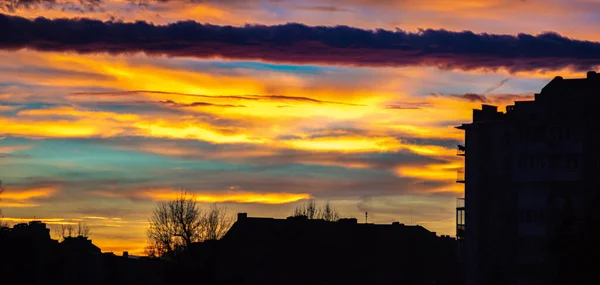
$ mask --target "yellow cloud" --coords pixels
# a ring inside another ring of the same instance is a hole
[[[206,203],[226,202],[243,203],[274,204],[285,204],[311,198],[310,194],[302,193],[265,193],[234,191],[226,191],[224,192],[202,193],[196,193],[192,196],[199,202]],[[172,200],[180,197],[180,193],[172,190],[150,190],[140,194],[140,196],[156,200]]]
[[[396,170],[397,174],[402,177],[411,177],[426,180],[444,181],[451,182],[455,182],[457,177],[457,172],[462,166],[462,162],[450,162],[443,164],[431,164],[423,166],[399,166]]]

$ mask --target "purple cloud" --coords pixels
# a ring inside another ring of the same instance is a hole
[[[412,33],[401,30],[367,30],[345,26],[328,27],[322,26],[312,27],[293,23],[275,26],[249,25],[238,27],[203,24],[192,21],[184,21],[160,26],[141,21],[130,23],[84,19],[53,19],[39,18],[32,20],[20,17],[0,14],[0,50],[17,50],[25,48],[41,51],[53,51],[87,53],[105,53],[116,54],[142,52],[148,55],[163,55],[175,57],[220,58],[302,64],[324,64],[354,66],[433,66],[444,69],[492,69],[505,68],[511,71],[544,70],[553,70],[569,67],[579,70],[588,70],[600,64],[600,43],[567,38],[555,33],[545,33],[537,35],[520,34],[516,35],[478,34],[468,31],[457,32],[430,29]]]

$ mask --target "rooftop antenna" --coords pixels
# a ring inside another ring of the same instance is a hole
[[[365,224],[369,223],[368,222],[368,212],[365,212]]]

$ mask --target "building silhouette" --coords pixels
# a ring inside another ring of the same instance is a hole
[[[61,243],[51,238],[49,229],[40,221],[32,221],[28,223],[15,224],[12,228],[0,227],[0,284],[96,284],[100,285],[111,284],[166,284],[165,279],[166,273],[169,268],[162,261],[145,258],[132,259],[126,254],[122,256],[116,256],[111,253],[104,253],[86,237],[66,237]]]
[[[457,236],[461,257],[465,263],[466,285],[499,284],[550,284],[568,269],[564,258],[575,257],[573,250],[561,257],[556,254],[566,247],[573,247],[584,233],[586,226],[581,224],[590,216],[591,201],[597,201],[600,182],[600,122],[597,118],[600,99],[600,74],[590,71],[586,78],[568,79],[557,77],[550,81],[532,101],[518,101],[506,108],[506,112],[499,112],[496,106],[485,105],[479,110],[473,110],[472,122],[456,127],[465,131],[465,146],[459,146],[458,153],[465,156],[465,169],[458,172],[457,182],[465,184],[464,204],[457,205]],[[563,229],[576,228],[573,240],[569,243]],[[581,275],[581,269],[572,276]],[[556,248],[558,243],[563,249]],[[578,284],[569,282],[561,284]]]
[[[194,244],[192,248],[200,275],[211,278],[208,284],[364,284],[460,284],[460,274],[456,261],[456,248],[455,239],[448,236],[439,236],[420,226],[409,226],[397,222],[384,225],[358,223],[356,219],[342,219],[336,222],[331,222],[320,219],[308,219],[304,216],[281,219],[248,217],[246,213],[240,213],[237,220],[222,240]]]

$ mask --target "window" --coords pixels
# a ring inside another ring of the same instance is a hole
[[[566,168],[571,170],[578,169],[579,167],[579,158],[577,155],[573,155],[567,155],[566,160]]]
[[[521,210],[520,218],[519,219],[521,223],[526,224],[531,224],[540,223],[544,221],[545,221],[546,217],[544,210],[538,209],[529,209],[527,210]]]
[[[542,169],[546,169],[547,167],[547,158],[544,156],[540,156],[539,159],[539,168]]]
[[[518,167],[520,169],[524,169],[526,165],[526,157],[524,155],[520,155],[522,156],[519,156]],[[600,160],[599,161],[600,163]]]
[[[533,170],[535,167],[535,156],[531,155],[529,155],[528,158],[528,169]]]

